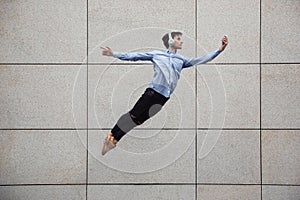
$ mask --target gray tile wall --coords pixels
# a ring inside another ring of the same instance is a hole
[[[0,9],[0,192],[0,200],[81,199],[142,199],[227,200],[238,199],[261,200],[300,200],[300,192],[300,5],[300,0],[239,0],[207,1],[203,0],[165,1],[114,0],[110,1],[95,0],[55,1],[46,0],[10,1],[0,0]],[[159,113],[123,137],[116,148],[105,156],[101,155],[103,140],[120,116],[132,108],[153,77],[153,65],[146,61],[128,62],[101,55],[101,46],[108,46],[117,52],[138,51],[143,52],[155,49],[165,50],[160,37],[172,30],[183,31],[184,48],[178,52],[188,58],[201,56],[218,48],[222,35],[227,34],[229,38],[229,47],[212,62],[183,70],[176,89],[171,98]]]

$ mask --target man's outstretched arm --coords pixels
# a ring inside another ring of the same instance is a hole
[[[226,35],[222,38],[222,44],[219,49],[215,50],[215,51],[208,54],[202,57],[189,59],[186,60],[183,66],[183,68],[185,68],[200,64],[203,64],[208,62],[212,60],[220,54],[226,47],[228,43],[228,39]]]
[[[102,54],[103,55],[108,56],[112,56],[120,59],[123,60],[135,61],[140,60],[152,60],[153,56],[154,55],[150,52],[143,53],[137,52],[119,53],[114,52],[108,47],[100,47],[103,49]]]

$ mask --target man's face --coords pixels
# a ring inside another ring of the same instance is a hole
[[[173,39],[174,39],[175,43],[174,48],[177,49],[182,49],[182,43],[183,45],[182,36],[180,35],[175,35]]]

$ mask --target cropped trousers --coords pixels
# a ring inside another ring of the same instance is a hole
[[[166,97],[163,95],[155,91],[154,89],[150,88],[146,88],[146,89],[139,99],[137,101],[131,110],[124,114],[119,118],[117,122],[111,130],[111,132],[115,139],[118,141],[127,133],[135,127],[144,123],[145,121],[153,116],[158,113],[169,99],[171,97]]]

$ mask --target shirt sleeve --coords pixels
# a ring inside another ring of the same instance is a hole
[[[191,67],[195,65],[202,64],[206,63],[212,60],[220,54],[222,52],[218,49],[206,55],[205,56],[196,58],[188,59],[185,60],[182,68],[186,68]]]
[[[138,52],[131,52],[123,53],[115,52],[117,53],[113,53],[113,57],[123,60],[133,61],[144,60],[150,60],[152,61],[153,56],[153,52],[144,52],[146,53]]]

